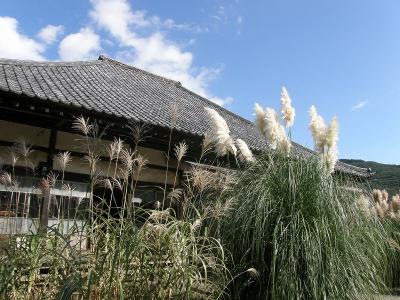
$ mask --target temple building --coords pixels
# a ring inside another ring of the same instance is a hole
[[[256,154],[268,149],[268,145],[253,123],[183,87],[181,83],[153,74],[100,55],[99,60],[75,62],[42,62],[0,59],[0,146],[1,168],[19,178],[19,183],[11,188],[0,183],[0,234],[31,231],[35,220],[41,220],[49,225],[57,221],[57,214],[50,204],[67,193],[61,185],[51,188],[48,209],[43,209],[38,188],[40,179],[52,172],[60,173],[60,168],[54,161],[54,156],[63,151],[70,151],[72,160],[63,173],[63,183],[75,187],[68,191],[71,201],[65,204],[65,213],[84,202],[89,196],[87,192],[90,173],[84,158],[88,153],[81,144],[82,136],[78,134],[73,125],[76,118],[81,117],[97,123],[99,135],[99,173],[106,177],[108,165],[107,148],[116,137],[122,139],[127,146],[135,143],[133,137],[135,128],[146,126],[145,138],[140,139],[137,149],[149,162],[137,179],[136,201],[144,205],[161,199],[165,195],[160,187],[178,185],[185,170],[189,168],[191,163],[198,161],[203,137],[210,129],[210,124],[203,108],[210,107],[216,110],[226,121],[234,137],[243,139]],[[362,179],[370,177],[368,170],[338,162],[335,172]],[[170,148],[184,140],[189,147],[183,161],[179,166]],[[293,149],[294,155],[307,156],[314,155],[313,151],[295,143]],[[29,152],[29,161],[23,154],[15,155],[16,147],[22,147]],[[14,221],[11,226],[8,222],[11,217]],[[19,200],[13,200],[17,194]]]

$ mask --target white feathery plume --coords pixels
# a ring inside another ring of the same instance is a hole
[[[180,162],[182,158],[186,155],[188,148],[187,144],[185,142],[181,142],[177,145],[175,145],[174,150],[175,155],[176,159]]]
[[[217,155],[222,156],[226,155],[230,152],[236,156],[237,150],[236,145],[235,147],[234,141],[230,135],[230,131],[228,126],[226,122],[223,117],[219,115],[217,111],[209,107],[205,107],[205,110],[209,117],[212,123],[212,127],[215,146]]]
[[[286,128],[290,128],[293,126],[295,118],[295,110],[291,103],[291,99],[285,87],[282,87],[281,96],[281,102],[282,110],[281,110],[285,124]]]
[[[284,129],[282,133],[281,125],[277,116],[277,114],[275,110],[271,108],[266,108],[265,113],[265,134],[267,138],[268,141],[273,149],[276,149],[280,141],[284,140],[284,135],[283,137]]]
[[[367,197],[365,195],[361,195],[357,198],[356,203],[356,204],[358,208],[363,213],[367,216],[371,215],[370,204]]]
[[[60,167],[61,171],[65,171],[65,170],[71,161],[72,160],[71,155],[72,154],[68,151],[63,151],[65,152],[61,152],[54,156],[54,162]]]
[[[315,142],[315,149],[318,153],[323,154],[323,160],[324,164],[329,172],[333,174],[338,158],[338,146],[337,148],[339,125],[337,120],[335,116],[327,127],[322,117],[318,113],[315,106],[311,106],[309,111],[310,117],[310,122],[309,127]]]
[[[241,139],[237,139],[236,142],[236,144],[239,150],[239,159],[244,162],[254,162],[255,160],[253,154],[246,143],[246,142]]]
[[[326,168],[327,169],[329,173],[333,173],[335,169],[336,164],[338,159],[338,155],[337,148],[330,148],[324,156],[324,161]]]
[[[331,122],[328,128],[327,127],[326,138],[326,144],[328,147],[329,148],[333,148],[337,147],[338,137],[339,125],[336,117],[334,117]]]
[[[286,154],[288,156],[291,150],[291,140],[285,135],[283,135],[284,139],[281,140],[278,144],[278,148],[280,152]],[[282,128],[284,127],[281,124]]]
[[[256,122],[255,120],[256,125],[263,135],[267,135],[265,133],[266,124],[265,120],[266,114],[265,110],[257,103],[255,103],[254,108],[254,114],[256,117]]]
[[[324,151],[324,146],[326,142],[326,126],[324,121],[322,117],[318,114],[317,110],[313,104],[310,108],[309,112],[310,118],[309,128],[313,137],[315,144],[315,150],[319,153],[323,153]]]
[[[336,117],[334,117],[326,131],[326,137],[325,137],[327,148],[328,146],[327,154],[325,160],[326,160],[326,164],[330,173],[333,173],[338,159],[338,149],[337,145],[338,139],[338,134],[339,126]]]

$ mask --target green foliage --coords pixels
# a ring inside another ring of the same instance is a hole
[[[257,163],[240,172],[238,183],[226,197],[235,199],[235,208],[227,218],[222,230],[224,243],[231,252],[237,271],[255,267],[261,276],[257,281],[248,278],[245,274],[236,279],[232,288],[234,294],[243,298],[272,299],[364,299],[385,291],[385,276],[388,276],[388,258],[386,254],[388,247],[388,239],[380,222],[363,214],[355,205],[356,193],[325,172],[317,161],[268,155],[259,158]]]
[[[385,233],[389,236],[391,247],[388,249],[387,254],[389,262],[389,269],[386,275],[386,285],[393,290],[397,290],[400,286],[400,223],[398,220],[387,218],[381,220],[384,227]]]
[[[351,159],[342,159],[341,161],[352,165],[364,168],[370,168],[375,173],[369,181],[369,183],[373,189],[386,189],[390,195],[394,195],[398,193],[400,188],[400,165],[383,164],[375,162]]]
[[[71,231],[69,236],[62,235],[57,227],[46,233],[41,233],[10,239],[6,256],[0,256],[0,299],[134,299],[138,298],[149,299],[196,299],[200,298],[213,299],[223,291],[228,273],[225,267],[225,258],[223,249],[217,240],[198,233],[191,221],[176,219],[169,209],[162,211],[147,211],[150,215],[142,227],[137,227],[131,220],[112,220],[99,216],[90,228],[85,228],[84,232],[91,232],[89,237],[94,244],[91,251],[79,251],[71,238],[83,232]],[[46,266],[50,268],[48,274],[42,274]]]

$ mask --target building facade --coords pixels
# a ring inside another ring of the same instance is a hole
[[[3,174],[11,174],[19,180],[16,184],[9,184],[4,176],[0,188],[0,234],[34,231],[38,222],[49,226],[56,223],[62,213],[67,220],[71,218],[70,212],[93,196],[88,194],[91,172],[87,159],[88,151],[84,144],[85,140],[73,125],[77,118],[83,118],[96,125],[96,175],[106,177],[110,175],[109,147],[116,138],[120,138],[126,147],[133,148],[147,160],[147,166],[135,179],[137,190],[133,200],[144,205],[152,205],[166,196],[162,188],[170,188],[179,184],[185,170],[191,166],[187,163],[198,161],[203,137],[211,128],[204,111],[205,106],[213,108],[227,121],[233,136],[243,139],[252,150],[259,153],[268,149],[265,140],[251,122],[186,89],[178,82],[161,77],[105,57],[101,55],[97,61],[73,62],[40,62],[0,59],[0,154]],[[50,174],[62,175],[62,182],[52,187],[46,203],[43,199],[43,193],[39,187],[42,178]],[[368,170],[338,163],[337,172],[360,178],[369,178]],[[178,163],[171,149],[183,140],[189,146],[183,162]],[[64,171],[54,158],[58,154],[67,151],[71,154],[71,160]],[[312,151],[294,143],[294,155],[305,156],[315,155]],[[145,128],[139,140],[136,135],[139,128]],[[68,196],[68,202],[60,204],[61,199]],[[65,184],[74,189],[64,189]]]

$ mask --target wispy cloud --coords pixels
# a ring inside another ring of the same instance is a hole
[[[361,109],[365,107],[368,103],[368,101],[361,101],[359,102],[351,108],[351,111],[356,111]]]

